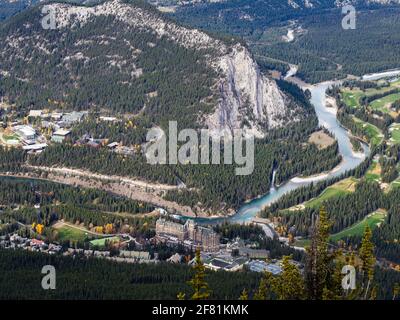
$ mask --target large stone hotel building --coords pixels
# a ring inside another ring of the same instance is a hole
[[[156,223],[156,236],[160,239],[167,239],[171,237],[176,238],[180,242],[186,245],[190,245],[194,248],[199,248],[204,251],[219,251],[220,238],[218,234],[211,229],[194,224],[196,223],[192,220],[187,220],[186,224],[182,224],[166,220],[167,219],[159,218]]]

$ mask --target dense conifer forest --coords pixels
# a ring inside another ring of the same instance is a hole
[[[176,299],[177,293],[181,291],[191,293],[190,288],[186,282],[190,280],[193,273],[190,267],[183,265],[177,265],[165,263],[155,264],[135,264],[119,263],[98,259],[77,258],[54,256],[11,250],[0,250],[0,265],[2,272],[0,276],[1,289],[0,294],[0,299],[123,299]],[[222,271],[223,272],[208,272],[207,276],[212,292],[212,299],[238,299],[243,288],[255,289],[261,276],[256,273],[238,273],[233,279],[231,273]],[[42,277],[41,270],[44,265],[52,265],[56,268],[57,276],[57,290],[43,290],[41,286]]]
[[[311,9],[295,9],[291,7],[284,1],[260,1],[242,0],[203,5],[195,5],[182,8],[175,13],[174,17],[191,25],[216,32],[235,34],[244,37],[260,63],[267,68],[284,72],[288,70],[287,63],[298,65],[299,69],[296,75],[308,82],[315,83],[337,78],[344,78],[347,74],[360,75],[398,67],[400,54],[397,44],[399,42],[398,35],[392,31],[399,27],[398,15],[400,9],[395,6],[383,6],[359,1],[356,6],[357,11],[356,30],[342,30],[342,23],[343,15],[340,8],[334,8],[334,1],[318,1],[317,5]],[[301,32],[295,34],[295,39],[292,43],[283,41],[282,37],[286,35],[288,29],[301,27]],[[295,20],[295,25],[289,22]]]

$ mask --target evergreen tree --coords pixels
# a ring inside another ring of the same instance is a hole
[[[376,259],[374,255],[374,245],[371,240],[372,236],[372,232],[368,224],[365,229],[365,230],[360,249],[359,254],[361,262],[362,288],[365,288],[364,299],[367,299],[371,283],[373,279]]]
[[[194,293],[191,297],[192,300],[202,300],[206,299],[210,297],[211,292],[209,289],[208,283],[205,280],[205,269],[204,265],[201,260],[200,254],[200,250],[198,249],[196,250],[195,259],[195,263],[194,267],[195,273],[194,277],[187,283],[193,288]]]
[[[260,284],[257,290],[254,295],[254,300],[266,300],[269,294],[268,289],[271,283],[272,278],[272,274],[269,272],[264,272],[264,274],[260,281]]]
[[[393,296],[392,300],[396,300],[398,296],[400,291],[400,287],[399,283],[397,283],[394,285],[393,292]]]
[[[307,256],[306,271],[306,288],[309,299],[322,299],[324,295],[324,289],[326,289],[328,284],[328,277],[330,276],[332,257],[329,252],[328,247],[330,222],[328,221],[326,209],[322,207],[312,232],[311,246],[307,250],[308,258]]]
[[[179,292],[177,295],[177,299],[180,300],[185,300],[185,293]]]
[[[283,271],[281,276],[274,278],[272,282],[272,290],[277,296],[278,300],[301,300],[305,298],[305,287],[304,280],[299,270],[295,265],[290,262],[291,257],[288,256],[283,257],[282,267]]]
[[[243,290],[239,298],[239,300],[248,300],[248,293],[246,289],[243,289]]]

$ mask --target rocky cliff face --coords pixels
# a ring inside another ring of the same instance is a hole
[[[262,75],[257,65],[250,55],[247,49],[239,45],[235,45],[229,54],[222,56],[218,61],[218,65],[222,69],[224,77],[219,80],[218,87],[220,95],[220,100],[213,114],[207,118],[206,122],[209,128],[213,129],[229,131],[236,129],[243,128],[258,137],[264,136],[267,130],[278,127],[282,125],[281,119],[289,113],[285,105],[285,98],[278,88],[275,82]]]

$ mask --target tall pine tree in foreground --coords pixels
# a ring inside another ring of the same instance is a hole
[[[196,251],[195,258],[195,262],[194,269],[195,273],[194,277],[187,283],[193,288],[193,293],[191,297],[192,300],[202,300],[206,299],[210,297],[211,291],[209,288],[208,284],[205,280],[205,269],[204,265],[201,260],[200,251],[198,248]]]
[[[282,263],[282,272],[281,276],[276,277],[272,279],[271,284],[272,290],[279,300],[303,300],[305,297],[305,289],[304,280],[297,266],[290,262],[291,256],[284,256]]]
[[[360,270],[361,272],[361,288],[364,292],[363,299],[367,299],[373,295],[371,288],[371,284],[373,280],[375,267],[376,259],[374,255],[374,245],[371,240],[372,236],[372,232],[368,224],[365,229],[364,235],[361,243],[361,247],[359,251],[359,255],[361,262]]]
[[[326,297],[329,284],[331,282],[329,278],[334,274],[333,265],[333,261],[334,255],[329,252],[329,235],[330,223],[327,217],[327,213],[324,207],[322,207],[313,227],[312,232],[311,244],[309,248],[307,248],[307,257],[305,273],[306,288],[308,299],[315,300],[320,300]]]

